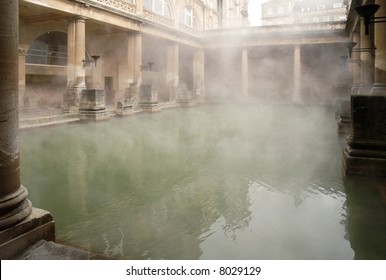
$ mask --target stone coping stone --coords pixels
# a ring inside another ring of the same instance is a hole
[[[78,249],[65,245],[59,244],[51,241],[41,240],[36,243],[25,250],[17,259],[22,260],[89,260],[90,256],[89,252]]]

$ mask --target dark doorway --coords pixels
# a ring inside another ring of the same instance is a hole
[[[105,77],[105,87],[106,101],[106,105],[113,105],[114,103],[114,99],[113,82],[113,77]]]

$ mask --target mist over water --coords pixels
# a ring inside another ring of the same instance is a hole
[[[359,253],[353,251],[348,229],[353,230],[359,222],[348,224],[347,195],[341,173],[341,152],[346,140],[337,136],[333,110],[325,107],[314,107],[250,104],[237,105],[223,104],[165,111],[158,114],[142,114],[107,122],[55,127],[21,132],[22,180],[29,190],[34,206],[50,210],[56,222],[58,241],[84,248],[108,257],[123,259],[351,259]],[[386,228],[379,228],[380,233],[386,232]]]

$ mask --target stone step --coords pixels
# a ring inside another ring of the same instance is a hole
[[[64,114],[62,115],[58,115],[46,116],[20,119],[19,123],[19,127],[20,129],[33,128],[47,126],[59,124],[70,123],[75,122],[80,120],[78,116],[78,114]]]

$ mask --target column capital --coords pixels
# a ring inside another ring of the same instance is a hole
[[[25,56],[26,54],[26,50],[24,48],[20,48],[19,46],[18,53],[19,51],[19,56]]]
[[[69,22],[70,21],[81,22],[83,21],[84,23],[88,18],[84,16],[79,15],[75,15],[75,16],[68,17]]]

